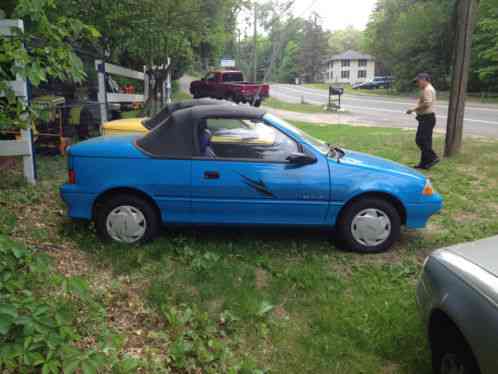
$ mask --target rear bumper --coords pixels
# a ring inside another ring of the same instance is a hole
[[[426,227],[427,222],[431,216],[437,213],[441,210],[443,206],[443,202],[441,196],[436,194],[431,197],[429,201],[417,204],[410,204],[406,205],[407,221],[406,226],[411,229],[418,229]]]
[[[64,184],[60,189],[60,195],[62,199],[66,205],[68,209],[68,216],[75,219],[80,219],[91,220],[93,217],[93,206],[96,196],[93,194],[82,193],[75,190],[72,185]]]

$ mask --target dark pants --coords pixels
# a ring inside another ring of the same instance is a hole
[[[427,164],[431,162],[437,158],[437,155],[432,148],[432,144],[433,130],[436,124],[436,118],[434,112],[429,114],[425,114],[417,115],[416,119],[419,122],[416,135],[416,145],[420,148],[421,152],[421,157],[420,164],[423,165]]]

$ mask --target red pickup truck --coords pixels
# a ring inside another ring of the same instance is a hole
[[[265,84],[257,84],[244,81],[243,74],[239,71],[231,70],[210,71],[202,80],[193,81],[190,86],[190,91],[194,98],[210,97],[220,99],[230,100],[237,103],[244,103],[248,102],[258,107],[264,99],[269,96],[269,85]]]

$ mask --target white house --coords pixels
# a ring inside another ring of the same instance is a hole
[[[350,84],[359,83],[372,80],[375,74],[375,58],[370,55],[351,50],[332,56],[324,62],[325,67],[323,74],[324,82],[329,83],[337,83]]]

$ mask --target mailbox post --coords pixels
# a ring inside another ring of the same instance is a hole
[[[341,97],[344,92],[344,89],[340,87],[336,87],[330,86],[329,89],[329,98],[327,108],[328,111],[337,111],[341,109]]]

